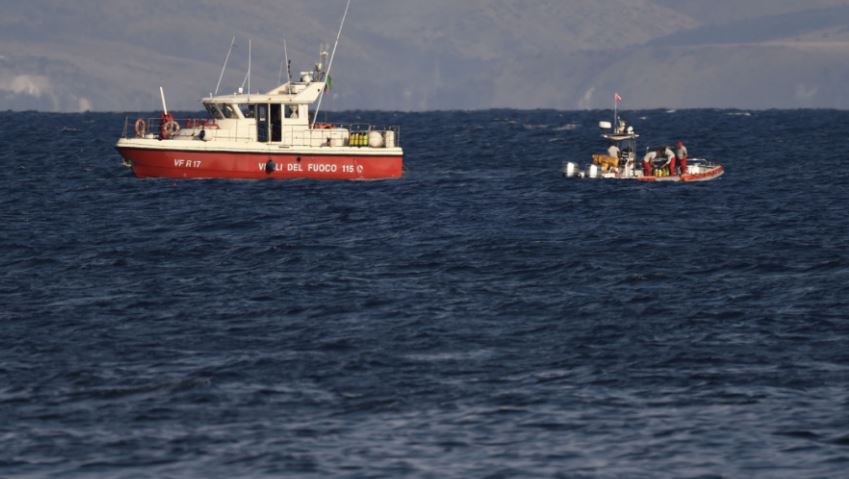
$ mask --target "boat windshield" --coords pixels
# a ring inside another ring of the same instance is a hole
[[[242,113],[245,118],[255,118],[255,109],[256,111],[255,105],[251,104],[239,104],[238,106]]]
[[[228,104],[222,104],[218,106],[221,110],[224,116],[229,119],[238,119],[239,117],[232,106]]]
[[[223,113],[220,110],[216,105],[212,104],[205,104],[205,107],[209,115],[213,118],[217,120],[223,119],[224,117]]]

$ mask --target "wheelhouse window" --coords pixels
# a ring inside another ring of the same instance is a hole
[[[246,118],[256,118],[256,105],[252,104],[239,104],[238,106],[242,114]]]
[[[294,119],[298,118],[298,111],[299,105],[286,105],[284,111],[285,109],[285,118],[290,119]]]
[[[224,118],[224,116],[220,109],[214,104],[204,104],[205,107],[210,117],[215,118],[213,119],[219,120]]]
[[[224,116],[229,119],[238,119],[239,117],[232,106],[228,104],[223,104],[221,105],[220,106],[221,110]]]

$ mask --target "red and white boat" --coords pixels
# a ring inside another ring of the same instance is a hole
[[[159,118],[135,120],[133,131],[128,133],[129,120],[125,122],[124,134],[115,147],[137,177],[267,179],[293,179],[376,180],[402,177],[403,168],[403,149],[399,146],[400,132],[398,127],[376,127],[372,125],[349,125],[315,122],[309,106],[321,100],[330,80],[329,74],[333,56],[327,64],[327,54],[325,50],[312,71],[302,72],[297,80],[291,80],[265,93],[238,93],[204,98],[203,104],[208,114],[207,118],[176,119],[169,113],[162,93],[163,112]]]
[[[723,175],[724,169],[722,165],[697,158],[688,158],[687,150],[681,142],[674,146],[663,146],[659,148],[648,148],[639,163],[637,157],[637,140],[639,136],[634,129],[619,118],[614,108],[615,125],[607,121],[600,122],[598,126],[607,131],[600,136],[610,144],[606,153],[592,155],[592,163],[582,170],[575,162],[566,162],[562,169],[563,176],[568,178],[617,179],[650,182],[697,182],[714,180]],[[617,93],[615,103],[622,101]]]

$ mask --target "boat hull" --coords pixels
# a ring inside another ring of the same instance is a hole
[[[562,172],[564,177],[573,178],[607,179],[612,180],[625,180],[647,182],[701,182],[715,180],[725,174],[723,165],[701,162],[688,166],[688,173],[674,176],[644,176],[641,171],[614,169],[603,171],[595,164],[591,165],[587,170],[580,170],[575,163],[569,162],[565,164]]]
[[[634,177],[633,179],[646,182],[699,182],[715,180],[724,174],[724,168],[720,165],[713,165],[713,166],[696,173],[680,175],[681,176],[648,176]]]
[[[296,151],[276,152],[193,151],[191,150],[149,148],[120,145],[116,148],[137,177],[215,179],[316,179],[339,180],[376,180],[400,178],[403,172],[403,154],[377,154],[342,152],[337,153],[301,152]]]

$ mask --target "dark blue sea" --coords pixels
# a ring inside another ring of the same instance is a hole
[[[685,140],[691,155],[724,163],[727,174],[717,181],[698,184],[644,184],[562,179],[563,161],[584,161],[605,147],[596,124],[611,112],[498,111],[399,113],[350,112],[329,115],[332,120],[400,125],[407,170],[401,180],[376,182],[139,180],[124,167],[114,148],[126,115],[0,112],[0,478],[237,478],[274,477],[391,478],[769,478],[846,477],[849,457],[849,112],[700,110],[623,112],[642,135],[642,146]]]

